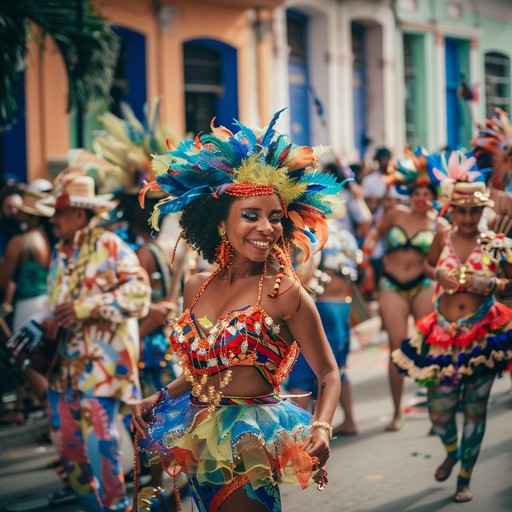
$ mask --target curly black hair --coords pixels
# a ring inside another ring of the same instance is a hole
[[[223,194],[218,199],[209,194],[198,197],[195,201],[184,208],[179,222],[182,229],[184,239],[210,263],[215,262],[215,249],[222,239],[218,233],[218,226],[222,220],[226,220],[230,208],[234,201],[239,198],[227,194]],[[294,228],[292,223],[287,217],[282,217],[283,233],[284,242],[289,245],[293,237],[293,232]]]

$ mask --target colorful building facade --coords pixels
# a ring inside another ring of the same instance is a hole
[[[479,122],[499,106],[510,113],[511,99],[512,10],[508,0],[477,2],[462,0],[222,0],[212,1],[96,0],[96,5],[120,36],[122,43],[111,94],[110,110],[118,114],[120,101],[127,101],[141,120],[146,101],[162,96],[161,119],[180,136],[208,129],[210,119],[215,116],[217,124],[230,125],[234,117],[245,124],[264,125],[278,108],[290,107],[280,122],[280,128],[290,132],[298,143],[331,145],[334,157],[343,155],[353,162],[373,153],[373,148],[385,145],[399,155],[404,145],[423,145],[430,150],[467,145]],[[25,77],[24,103],[19,122],[0,137],[0,169],[27,180],[51,176],[64,165],[68,148],[77,146],[75,113],[66,113],[67,85],[61,58],[50,40],[43,61],[32,53]],[[107,101],[88,105],[84,121],[85,147],[90,147],[94,129],[100,128],[96,116],[107,109]]]
[[[328,144],[354,162],[373,153],[373,148],[385,145],[399,155],[405,144],[423,146],[434,152],[446,147],[467,146],[478,123],[491,116],[495,107],[500,107],[510,113],[511,97],[512,7],[507,0],[476,2],[461,0],[323,0],[288,0],[285,6],[278,9],[274,17],[282,46],[287,44],[286,28],[295,27],[298,18],[303,26],[301,47],[306,47],[302,73],[308,80],[304,87],[310,90],[307,116],[294,90],[297,80],[293,62],[282,52],[278,55],[281,93],[300,118],[309,116],[307,128],[310,142]],[[318,115],[318,99],[322,106],[323,117]]]

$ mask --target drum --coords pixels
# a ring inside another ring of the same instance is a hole
[[[10,361],[22,372],[30,368],[47,377],[49,376],[58,359],[60,348],[63,338],[64,330],[53,321],[46,321],[39,323],[32,320],[13,334],[10,339],[6,342],[6,347],[10,355]]]

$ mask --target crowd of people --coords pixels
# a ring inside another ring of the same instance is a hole
[[[1,194],[0,264],[2,364],[11,364],[18,381],[15,404],[4,408],[0,423],[22,425],[31,407],[47,411],[50,438],[60,457],[56,463],[66,487],[85,511],[129,510],[116,417],[122,416],[143,462],[149,462],[150,488],[162,491],[165,472],[177,482],[183,473],[199,511],[281,511],[280,483],[326,486],[330,438],[359,434],[347,368],[352,327],[361,320],[354,306],[375,300],[389,344],[389,380],[392,415],[384,430],[399,433],[404,424],[402,401],[404,376],[412,377],[425,390],[433,431],[441,440],[447,454],[433,476],[444,482],[461,461],[454,502],[471,501],[470,479],[484,435],[487,404],[495,376],[508,371],[512,354],[512,310],[506,304],[511,288],[512,254],[509,195],[512,167],[504,140],[510,121],[499,110],[472,141],[473,149],[430,153],[421,148],[407,149],[397,160],[386,147],[376,149],[372,165],[350,166],[339,158],[331,163],[321,149],[295,145],[288,135],[275,131],[279,111],[264,130],[236,124],[237,131],[212,126],[212,132],[182,141],[156,156],[150,173],[149,150],[135,163],[107,156],[108,136],[99,136],[96,155],[81,151],[53,181],[5,182]],[[43,345],[56,347],[43,370],[34,363]],[[455,420],[458,409],[465,417],[460,443]],[[181,508],[178,485],[168,498],[177,510]],[[339,405],[345,418],[336,426],[332,420]],[[128,167],[137,169],[128,181],[119,178]],[[140,468],[137,462],[132,477],[136,484]],[[12,353],[28,351],[14,363]]]

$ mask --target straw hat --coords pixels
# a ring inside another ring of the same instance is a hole
[[[23,195],[23,205],[19,209],[21,211],[31,215],[47,217],[51,217],[54,213],[54,209],[41,203],[41,201],[48,197],[48,194],[47,194],[33,190],[27,190]]]
[[[69,172],[60,179],[59,187],[56,188],[53,194],[46,199],[41,200],[38,205],[49,206],[56,208],[64,208],[68,207],[83,208],[92,210],[96,213],[106,212],[112,210],[117,205],[117,201],[112,201],[113,194],[106,194],[96,195],[95,190],[95,182],[93,177],[79,174],[73,172]]]
[[[453,184],[453,187],[450,199],[450,204],[460,206],[483,206],[494,207],[494,201],[490,199],[489,195],[487,194],[486,187],[484,182],[468,182],[460,181]]]

